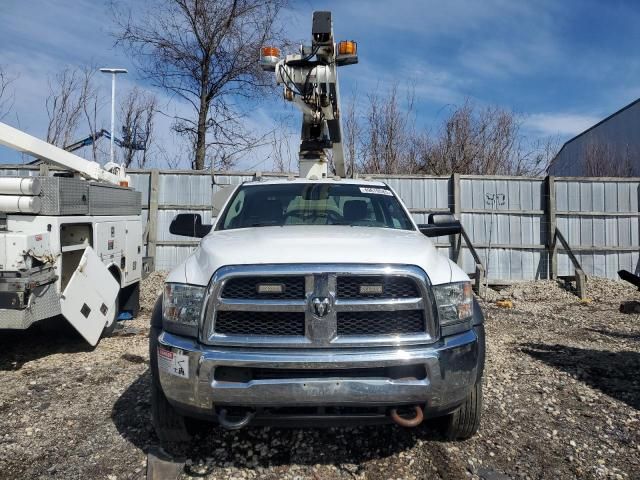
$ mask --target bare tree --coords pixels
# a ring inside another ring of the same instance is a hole
[[[401,107],[398,98],[398,88],[395,84],[384,97],[374,94],[368,96],[368,108],[362,129],[361,142],[361,167],[363,171],[370,173],[402,173],[407,171],[408,166],[407,160],[411,157],[406,153],[410,152],[413,134],[413,110],[414,100],[413,91],[409,92],[405,108]]]
[[[187,153],[190,147],[187,143],[186,139],[173,130],[169,130],[164,142],[152,142],[150,150],[152,151],[147,153],[147,158],[152,159],[157,158],[163,161],[157,161],[156,164],[160,165],[164,165],[173,170],[190,168],[192,161]],[[171,145],[171,149],[167,148],[167,145]]]
[[[355,168],[364,173],[391,174],[408,174],[423,173],[435,175],[468,174],[536,176],[543,175],[560,148],[559,137],[531,139],[522,133],[523,117],[508,110],[495,106],[478,107],[468,100],[458,106],[452,106],[450,112],[438,126],[418,131],[415,126],[413,90],[409,88],[406,102],[401,102],[397,84],[385,94],[372,94],[367,97],[363,116],[356,115],[356,92],[343,111],[345,160],[349,169]]]
[[[98,127],[98,116],[100,108],[98,91],[94,83],[94,76],[97,69],[93,67],[86,67],[81,70],[81,85],[79,97],[83,112],[89,134],[95,139],[97,139],[97,132],[102,129]],[[94,140],[91,144],[91,159],[98,162],[99,145]],[[112,136],[116,132],[110,132]]]
[[[68,67],[49,79],[49,95],[46,100],[46,108],[49,121],[46,136],[48,142],[61,147],[65,147],[73,143],[77,135],[97,137],[98,127],[98,116],[100,109],[99,98],[94,76],[96,70],[92,65],[81,68],[74,68]],[[91,145],[91,159],[98,160],[98,144],[94,141]]]
[[[545,176],[548,168],[560,149],[561,143],[559,136],[552,136],[535,140],[532,142],[523,141],[522,145],[527,145],[527,148],[521,147],[519,155],[510,163],[505,173],[512,175],[525,176]]]
[[[272,148],[271,156],[273,160],[273,167],[274,171],[282,173],[291,172],[291,166],[292,154],[288,131],[286,128],[277,129],[279,128],[273,130],[272,135],[271,149]]]
[[[514,150],[519,126],[515,118],[507,112],[494,107],[487,107],[477,112],[472,104],[467,101],[463,105],[456,107],[446,119],[434,138],[423,141],[420,156],[422,169],[429,173],[442,175],[454,172],[474,174],[478,173],[489,174],[503,173]]]
[[[243,126],[243,114],[237,99],[253,97],[270,83],[258,66],[257,55],[260,47],[280,34],[274,21],[286,0],[154,0],[146,16],[124,18],[116,13],[116,19],[120,27],[117,38],[133,55],[147,80],[184,100],[193,107],[193,118],[175,117],[174,129],[189,138],[194,150],[193,169],[205,169],[208,148],[214,153],[213,164],[230,163],[238,150],[243,151],[253,146],[255,139]]]
[[[158,103],[157,99],[154,95],[143,92],[138,87],[134,87],[125,98],[120,107],[120,120],[122,127],[122,140],[123,162],[126,167],[132,166],[135,162],[138,168],[144,168],[153,142],[154,120],[158,107]]]
[[[632,157],[634,157],[628,146],[621,147],[602,141],[593,140],[587,143],[582,152],[584,168],[584,172],[586,176],[602,177],[627,177],[633,175],[633,170]],[[639,157],[636,152],[635,158]]]
[[[50,93],[46,100],[46,108],[49,121],[46,138],[47,142],[51,143],[60,147],[64,147],[72,142],[82,114],[83,105],[80,93],[82,82],[80,73],[77,69],[66,68],[48,80]]]
[[[344,132],[343,133],[344,138],[343,143],[345,152],[346,173],[348,178],[355,173],[358,160],[359,150],[362,133],[360,122],[356,112],[357,104],[357,89],[356,87],[346,108],[346,113],[343,117]]]
[[[552,138],[530,142],[521,132],[522,118],[510,111],[494,106],[478,108],[469,100],[460,106],[454,108],[435,135],[422,134],[417,141],[417,156],[420,171],[438,175],[447,175],[453,172],[471,174],[539,175],[543,174],[558,150],[558,138]]]
[[[11,88],[14,81],[18,79],[18,75],[10,75],[0,64],[0,121],[9,114],[13,107],[15,99],[15,95],[13,89]]]

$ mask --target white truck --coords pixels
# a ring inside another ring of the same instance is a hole
[[[0,122],[0,144],[34,156],[51,165],[65,168],[45,175],[22,177],[0,177],[0,329],[26,329],[36,322],[62,314],[91,345],[96,345],[100,337],[113,331],[119,312],[125,310],[134,315],[138,312],[139,286],[143,270],[140,193],[128,187],[129,180],[122,166],[113,164],[102,167]]]
[[[204,225],[199,215],[179,214],[170,225],[171,233],[203,238],[195,253],[170,272],[152,315],[150,339],[152,416],[158,436],[164,443],[188,439],[191,427],[205,419],[231,430],[253,423],[336,424],[392,421],[407,427],[419,425],[425,418],[442,417],[448,439],[466,439],[478,430],[482,406],[482,380],[485,351],[483,315],[474,298],[469,277],[452,261],[439,254],[428,237],[461,233],[461,226],[451,215],[431,214],[429,224],[417,226],[395,192],[383,182],[329,177],[324,149],[333,148],[336,170],[344,174],[341,153],[336,66],[357,62],[355,42],[334,43],[330,12],[314,12],[313,45],[280,61],[276,49],[263,49],[263,66],[276,71],[278,82],[285,84],[285,96],[304,110],[300,158],[302,178],[251,181],[234,188],[213,225]]]

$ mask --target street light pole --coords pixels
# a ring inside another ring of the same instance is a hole
[[[116,75],[122,73],[128,73],[126,69],[120,68],[100,68],[100,71],[104,73],[112,73],[111,105],[111,119],[110,142],[110,162],[114,162],[114,150],[115,128],[115,93]]]

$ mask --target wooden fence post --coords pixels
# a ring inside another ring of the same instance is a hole
[[[155,259],[156,253],[157,232],[158,220],[158,208],[159,186],[159,169],[151,169],[150,174],[149,203],[148,214],[148,227],[147,250],[147,255]]]
[[[546,245],[548,260],[548,275],[550,279],[557,279],[557,252],[555,238],[556,226],[556,210],[555,187],[555,176],[547,176],[545,184],[546,188],[546,211],[547,233]]]

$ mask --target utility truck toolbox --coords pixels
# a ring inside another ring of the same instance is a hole
[[[466,439],[475,433],[480,423],[485,342],[482,312],[474,298],[469,277],[452,261],[438,253],[429,236],[461,234],[461,224],[451,215],[431,214],[429,224],[417,226],[395,192],[383,182],[345,179],[338,108],[337,67],[358,62],[355,42],[343,45],[334,41],[330,12],[314,12],[312,45],[280,61],[277,48],[263,48],[261,62],[285,87],[285,96],[303,111],[299,179],[255,180],[226,191],[227,199],[213,225],[203,224],[199,214],[179,214],[169,227],[172,234],[203,238],[194,253],[169,273],[151,319],[150,341],[152,414],[158,437],[165,442],[188,439],[194,419],[212,420],[229,430],[260,423],[326,424],[362,423],[392,421],[404,427],[418,426],[425,418],[444,417],[445,434],[452,439]],[[329,176],[325,150],[332,150],[337,176]]]

